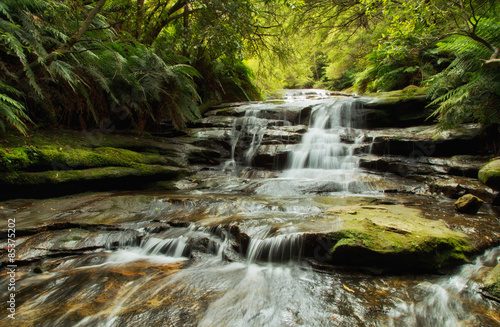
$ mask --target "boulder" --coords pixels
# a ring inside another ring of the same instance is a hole
[[[482,154],[477,145],[481,142],[480,131],[480,126],[475,124],[464,124],[452,130],[441,131],[435,126],[416,126],[404,128],[397,128],[370,130],[366,131],[366,141],[373,140],[371,154],[382,155],[402,155],[410,158],[429,157],[447,157],[461,155],[475,155]]]
[[[458,199],[454,204],[455,209],[461,213],[476,214],[479,209],[484,202],[484,201],[477,197],[471,194],[466,194]]]
[[[428,176],[424,182],[428,186],[431,193],[442,195],[452,199],[458,199],[467,194],[471,194],[478,197],[484,201],[488,202],[492,202],[495,197],[494,191],[477,180],[472,178],[456,176],[443,175],[441,176]]]
[[[484,280],[483,295],[484,293],[487,297],[495,299],[495,300],[500,301],[500,262],[499,264],[498,264],[491,270],[485,278]]]
[[[479,180],[488,186],[495,190],[500,191],[500,158],[492,161],[479,170],[478,176]]]
[[[472,250],[467,236],[459,232],[450,230],[443,222],[429,220],[421,217],[422,213],[418,210],[395,205],[379,206],[359,206],[349,207],[350,211],[338,213],[338,207],[331,213],[341,221],[338,230],[327,233],[323,241],[330,245],[329,256],[329,261],[335,265],[356,265],[382,267],[388,270],[405,270],[410,269],[433,270],[442,268],[465,261],[467,253]]]

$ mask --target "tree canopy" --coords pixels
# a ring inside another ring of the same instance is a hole
[[[437,109],[433,116],[445,126],[473,121],[488,125],[500,123],[500,4],[494,0],[414,0],[408,1],[370,0],[49,0],[5,0],[0,5],[0,129],[14,128],[25,133],[30,126],[51,127],[59,126],[88,129],[113,123],[115,128],[154,129],[163,121],[170,121],[177,129],[200,117],[201,111],[218,102],[259,99],[262,95],[281,88],[317,87],[361,93],[388,91],[412,85],[426,87]]]

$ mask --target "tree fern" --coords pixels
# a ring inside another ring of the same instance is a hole
[[[466,36],[457,35],[448,38],[437,45],[444,51],[455,54],[455,59],[450,63],[449,67],[429,80],[429,94],[433,100],[432,105],[439,105],[431,117],[436,117],[443,127],[452,127],[465,122],[478,122],[484,125],[500,124],[500,69],[484,67],[481,63],[481,59],[488,59],[491,55],[491,51],[482,44]],[[492,19],[485,19],[478,27],[478,33],[496,46],[500,46],[500,23]]]

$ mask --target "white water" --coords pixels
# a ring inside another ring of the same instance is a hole
[[[347,97],[332,97],[327,92],[318,90],[306,90],[305,92],[293,91],[288,91],[286,99],[296,105],[302,101],[303,107],[312,106],[307,131],[302,137],[301,141],[288,155],[284,171],[278,175],[278,178],[267,180],[258,187],[255,192],[259,194],[287,196],[295,196],[310,192],[348,194],[373,193],[375,189],[373,184],[381,179],[380,177],[368,174],[359,168],[359,158],[355,151],[365,152],[361,146],[365,138],[364,130],[359,129],[363,124],[363,116],[359,113],[360,106],[355,99]],[[247,153],[255,153],[253,144]]]
[[[231,133],[231,160],[225,164],[224,170],[231,169],[236,173],[238,162],[235,154],[236,148],[241,140],[246,137],[251,137],[250,145],[247,149],[243,151],[243,164],[250,166],[255,155],[261,143],[268,125],[268,120],[263,118],[258,117],[260,110],[256,109],[249,109],[245,111],[245,116],[236,119],[233,125]]]
[[[424,327],[449,326],[495,326],[495,317],[487,320],[491,325],[484,324],[482,314],[499,308],[484,300],[479,293],[482,271],[493,265],[500,253],[500,249],[491,250],[472,264],[463,266],[455,273],[437,278],[432,276],[374,276],[357,273],[341,272],[318,273],[302,262],[303,234],[297,234],[296,221],[313,219],[322,211],[314,206],[285,206],[251,201],[228,207],[223,201],[205,211],[212,216],[235,216],[257,222],[246,230],[251,237],[246,253],[237,253],[232,247],[234,241],[226,230],[218,227],[213,229],[192,225],[186,228],[175,228],[156,234],[147,235],[140,245],[121,249],[106,256],[105,263],[91,266],[61,265],[49,282],[43,282],[33,289],[27,289],[31,299],[22,304],[18,311],[21,317],[37,318],[36,326],[292,326],[420,326]],[[335,100],[324,94],[320,104],[316,102],[312,112],[310,129],[290,159],[290,165],[280,178],[266,181],[257,193],[270,194],[277,197],[290,194],[301,196],[304,192],[335,183],[336,192],[352,192],[358,184],[360,192],[366,191],[354,152],[355,144],[362,139],[350,118],[356,109],[348,100]],[[247,116],[248,127],[242,122],[241,129],[235,129],[235,138],[252,137],[251,145],[243,156],[248,165],[262,139],[267,123],[258,120],[258,111]],[[195,213],[198,205],[195,201],[182,202],[182,206],[159,202],[152,205],[161,218],[170,217],[181,209],[183,213]],[[115,284],[120,285],[115,295],[103,302],[102,291]],[[172,272],[168,270],[169,264],[183,262],[187,265]],[[58,303],[63,309],[46,312],[43,306]],[[287,222],[278,235],[270,225]],[[130,263],[143,261],[147,263],[134,268]],[[99,308],[94,309],[89,303],[96,303]],[[237,206],[242,212],[234,212]]]
[[[269,235],[264,235],[264,237],[253,237],[250,241],[247,257],[247,261],[251,263],[259,261],[270,262],[285,263],[293,261],[299,262],[302,258],[303,246],[303,234],[281,234],[270,237],[266,237]]]
[[[184,326],[185,316],[190,311],[190,326],[362,326],[419,326],[424,327],[495,326],[495,316],[486,321],[471,308],[479,306],[495,312],[495,303],[490,305],[480,294],[480,279],[486,267],[494,265],[500,253],[500,248],[490,250],[471,264],[462,266],[456,273],[438,278],[431,276],[416,277],[407,279],[333,272],[329,274],[317,273],[296,261],[292,263],[286,260],[287,255],[282,256],[283,250],[299,239],[291,235],[281,238],[268,238],[269,243],[263,243],[264,238],[250,245],[249,258],[244,262],[228,263],[217,256],[203,258],[187,268],[179,270],[176,274],[158,279],[152,284],[151,278],[146,275],[124,286],[122,294],[115,300],[115,304],[107,312],[84,318],[77,326],[120,326],[132,323],[127,307],[141,306],[151,299],[168,298],[167,304],[153,314],[135,316],[140,326],[152,324]],[[253,260],[265,252],[266,247],[275,258],[285,263],[257,263]]]
[[[340,191],[353,192],[354,188],[350,185],[357,182],[357,178],[360,174],[359,169],[359,158],[354,155],[354,150],[362,141],[364,135],[358,130],[353,127],[360,124],[352,119],[358,106],[353,98],[339,98],[321,103],[313,107],[310,119],[309,128],[298,147],[288,155],[287,169],[279,176],[283,178],[327,180],[337,183]]]

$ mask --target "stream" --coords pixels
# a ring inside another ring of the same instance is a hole
[[[357,103],[350,98],[335,98],[316,90],[289,92],[281,106],[311,106],[307,130],[288,156],[283,169],[255,170],[252,166],[267,132],[275,126],[288,129],[286,120],[265,118],[261,113],[268,105],[250,104],[244,115],[235,119],[231,129],[230,157],[219,166],[201,169],[196,178],[203,178],[212,183],[205,188],[164,192],[128,192],[87,194],[58,199],[40,200],[36,205],[54,208],[52,215],[61,215],[70,208],[85,211],[84,204],[93,209],[112,199],[121,200],[101,222],[112,221],[116,229],[103,229],[93,238],[106,245],[102,248],[82,247],[82,251],[45,257],[34,265],[18,268],[16,320],[7,320],[4,313],[0,318],[0,324],[6,326],[344,326],[500,326],[500,304],[481,295],[482,278],[495,266],[500,255],[500,247],[491,248],[468,263],[437,274],[421,273],[385,273],[376,269],[365,269],[342,266],[324,269],[322,263],[326,248],[319,243],[312,256],[304,254],[305,233],[336,221],[323,222],[321,214],[325,208],[358,204],[415,202],[412,196],[384,194],[382,189],[395,182],[386,180],[384,175],[359,168],[359,156],[371,150],[362,128],[362,118],[357,116]],[[437,199],[429,216],[444,210]],[[63,240],[67,243],[80,241],[77,234]],[[7,280],[2,278],[0,284],[2,292],[7,289]],[[39,214],[36,219],[51,219],[49,210],[47,215]],[[42,268],[43,273],[32,273],[33,266]],[[49,237],[59,237],[55,230]],[[39,249],[47,245],[40,240]]]

